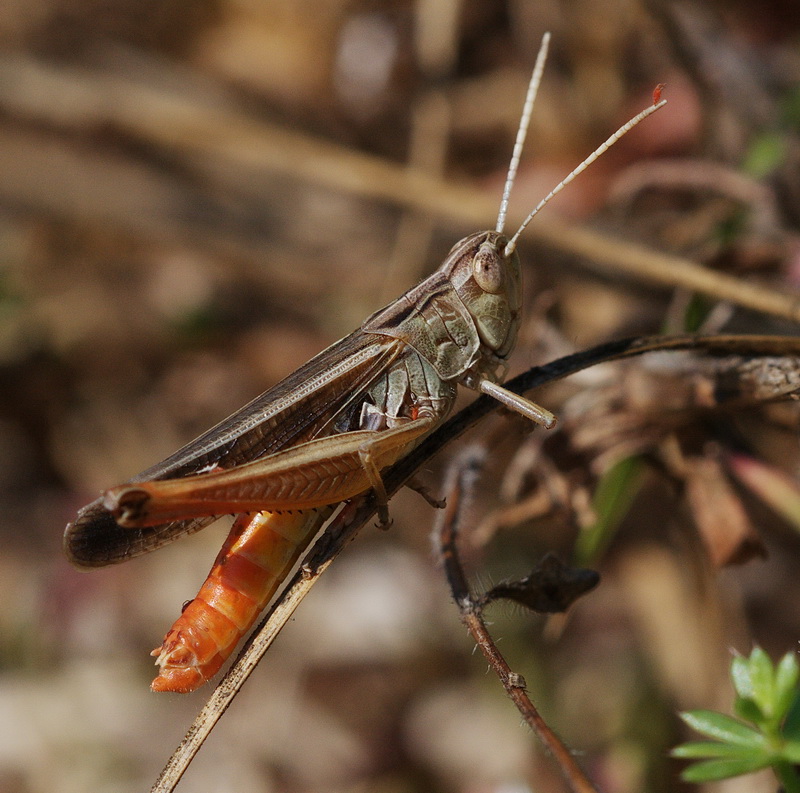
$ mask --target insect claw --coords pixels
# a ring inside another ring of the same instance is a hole
[[[379,504],[377,508],[378,520],[376,527],[382,530],[388,530],[393,522],[389,515],[388,506],[385,504]]]

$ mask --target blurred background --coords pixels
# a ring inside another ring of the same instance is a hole
[[[492,228],[528,79],[543,31],[553,31],[551,53],[515,191],[509,227],[664,84],[669,104],[617,146],[535,220],[520,248],[526,276],[525,320],[511,373],[611,337],[684,330],[796,333],[792,303],[800,278],[800,19],[795,2],[436,0],[10,0],[0,5],[0,771],[0,793],[146,791],[208,694],[151,695],[152,649],[199,586],[226,532],[223,523],[128,564],[84,574],[69,567],[60,550],[63,528],[82,504],[165,456],[267,388],[434,269],[456,240],[479,227]],[[720,375],[683,356],[598,368],[536,396],[563,418],[553,435],[495,416],[461,442],[483,444],[490,455],[464,529],[465,559],[477,588],[527,573],[548,549],[601,570],[603,583],[564,617],[549,619],[498,605],[489,614],[503,650],[549,721],[608,793],[686,791],[668,749],[689,737],[675,713],[690,707],[730,708],[730,653],[761,645],[776,659],[798,640],[797,409],[791,404],[716,410],[696,394],[717,393]],[[548,793],[566,789],[461,628],[430,547],[435,512],[412,492],[392,501],[392,531],[365,530],[323,578],[222,721],[181,784],[180,791],[436,791]],[[656,250],[702,265],[716,276],[700,296],[678,268],[645,267]],[[712,789],[757,792],[777,789],[769,775],[755,775]],[[436,492],[453,446],[423,474]],[[775,310],[754,311],[749,290],[774,297]],[[735,281],[742,289],[736,301],[723,286]]]

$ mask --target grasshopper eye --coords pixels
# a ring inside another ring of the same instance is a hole
[[[483,243],[479,248],[473,259],[473,277],[480,288],[485,292],[492,294],[499,294],[503,288],[505,277],[503,263],[496,247],[490,243]]]

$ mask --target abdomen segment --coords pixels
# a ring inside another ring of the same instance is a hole
[[[208,577],[195,598],[187,605],[166,636],[161,646],[152,652],[161,671],[151,684],[152,691],[192,692],[216,674],[295,564],[300,555],[332,512],[332,507],[313,511],[289,513],[275,513],[263,512],[238,515]]]

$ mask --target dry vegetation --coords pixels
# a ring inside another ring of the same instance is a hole
[[[792,2],[499,2],[295,0],[14,0],[0,8],[0,793],[146,790],[208,692],[182,697],[149,694],[150,651],[201,581],[224,535],[219,526],[121,567],[86,574],[73,571],[61,556],[60,534],[79,506],[167,454],[269,386],[431,270],[457,238],[493,223],[528,75],[543,30],[553,30],[553,47],[512,207],[512,224],[664,82],[669,105],[597,164],[535,222],[519,251],[526,266],[526,318],[513,372],[606,339],[669,330],[796,333],[800,271],[800,19]],[[675,711],[692,707],[729,708],[729,654],[759,643],[775,657],[795,647],[800,631],[799,520],[779,516],[798,500],[798,411],[792,402],[763,406],[757,384],[778,379],[781,393],[795,390],[795,361],[714,363],[675,355],[605,365],[536,395],[564,419],[551,437],[495,415],[467,436],[490,455],[462,530],[466,563],[481,586],[526,573],[551,549],[599,569],[603,583],[562,618],[492,606],[493,631],[546,717],[607,793],[683,791],[669,748],[686,737]],[[435,512],[412,492],[392,501],[392,532],[365,531],[326,574],[222,722],[181,785],[180,791],[562,791],[565,787],[465,635],[429,546]],[[777,787],[768,774],[717,790],[765,793]],[[452,448],[424,474],[435,491]]]

